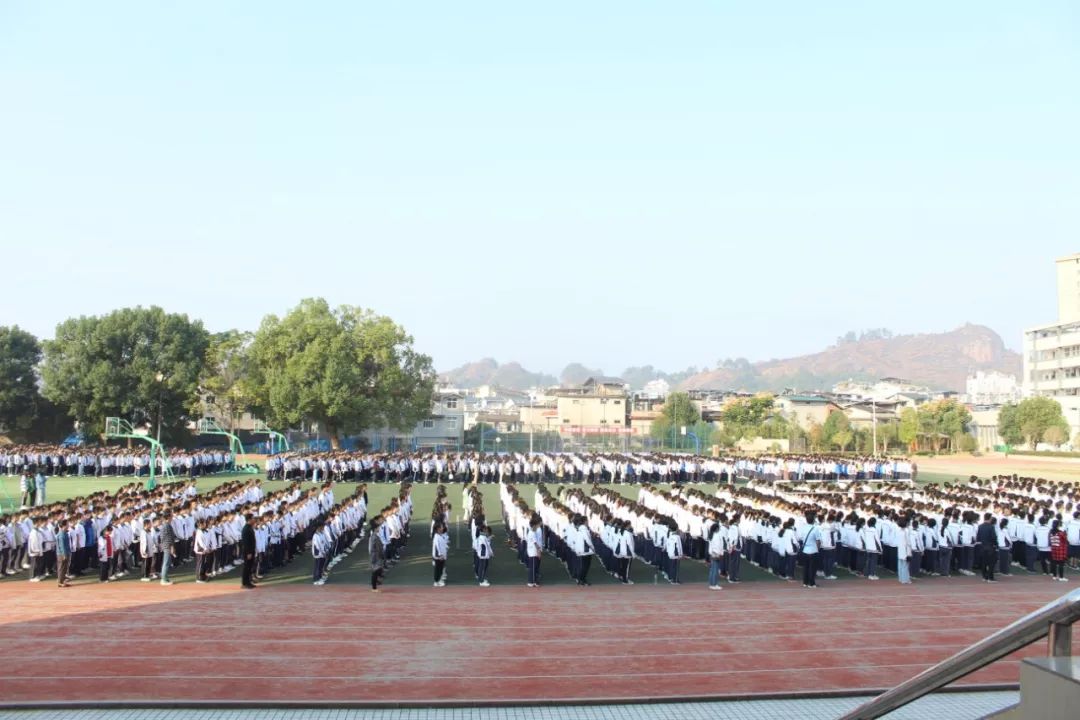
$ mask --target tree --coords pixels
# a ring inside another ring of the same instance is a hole
[[[877,434],[878,441],[882,455],[888,453],[890,445],[898,440],[898,424],[891,422],[887,422],[878,424]]]
[[[838,433],[847,432],[850,430],[850,421],[846,414],[839,410],[833,410],[827,417],[825,422],[822,427],[822,441],[825,446],[830,446],[835,444],[839,444]],[[846,440],[845,445],[851,441],[852,437],[850,434],[844,437]]]
[[[975,452],[977,448],[977,441],[975,437],[969,433],[961,433],[958,438],[957,443],[957,447],[959,451],[969,453]]]
[[[900,416],[900,421],[898,429],[898,439],[906,446],[910,449],[916,445],[919,434],[919,421],[918,412],[913,408],[909,407],[902,410]]]
[[[774,405],[774,398],[770,393],[746,398],[737,398],[730,401],[725,405],[721,413],[721,419],[725,427],[730,427],[734,432],[738,432],[741,437],[754,436],[777,438],[787,437],[788,432],[785,422],[782,427],[775,425],[767,429],[763,429],[763,425],[772,413]]]
[[[36,368],[42,356],[41,348],[35,336],[15,326],[0,326],[0,433],[28,429],[37,415],[39,402]]]
[[[1059,425],[1054,425],[1048,428],[1047,428],[1043,436],[1044,441],[1056,447],[1058,447],[1064,443],[1068,438],[1068,432]]]
[[[201,322],[189,320],[186,315],[168,314],[159,307],[119,309],[103,316],[73,318],[58,324],[54,339],[44,342],[45,359],[42,370],[45,395],[91,432],[100,432],[107,416],[124,417],[134,425],[161,423],[166,430],[181,431],[198,399],[198,383],[204,364],[208,335]]]
[[[837,432],[832,436],[832,441],[838,448],[841,452],[845,451],[847,447],[853,440],[853,432],[849,429],[845,429]]]
[[[431,358],[413,349],[413,338],[389,318],[347,305],[332,310],[324,299],[305,299],[284,317],[266,316],[255,336],[250,351],[251,392],[254,405],[278,425],[294,426],[302,422],[317,422],[326,432],[337,449],[341,435],[372,428],[409,429],[431,412],[435,377]]]
[[[998,433],[1007,445],[1018,445],[1022,444],[1024,440],[1024,436],[1021,431],[1018,413],[1018,405],[1010,403],[1005,405],[1000,409],[998,417]]]
[[[252,407],[252,394],[249,380],[250,346],[253,339],[253,333],[231,330],[211,336],[209,341],[200,386],[206,397],[207,404],[217,416],[226,419],[229,430],[234,430],[239,416]]]
[[[1008,406],[1004,407],[999,414],[999,432],[1007,441],[1018,436],[1027,441],[1032,450],[1036,449],[1039,442],[1043,441],[1048,430],[1053,427],[1060,429],[1066,439],[1068,437],[1069,427],[1062,412],[1060,404],[1051,398],[1037,396],[1025,399],[1015,406],[1015,410],[1007,410]]]
[[[676,432],[680,432],[682,426],[692,426],[702,419],[700,412],[692,402],[687,392],[672,392],[668,396],[661,410],[661,416],[667,425],[669,433],[671,427],[676,427]]]

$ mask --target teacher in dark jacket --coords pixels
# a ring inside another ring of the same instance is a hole
[[[249,513],[245,515],[245,524],[242,529],[240,540],[242,554],[243,558],[242,587],[248,589],[254,589],[255,585],[252,581],[254,562],[256,550],[256,541],[254,529],[252,525],[253,515]]]
[[[992,513],[985,513],[982,523],[978,526],[975,538],[979,548],[979,560],[982,570],[984,582],[995,582],[994,573],[994,567],[996,563],[998,545],[996,525]]]

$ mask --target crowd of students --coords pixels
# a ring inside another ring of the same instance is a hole
[[[269,479],[360,482],[463,483],[664,483],[727,482],[737,478],[788,482],[877,480],[886,481],[912,480],[918,470],[907,458],[854,458],[817,455],[766,455],[754,457],[709,457],[655,453],[483,453],[473,452],[451,453],[428,452],[392,453],[333,451],[320,453],[290,452],[268,457],[266,468]]]
[[[66,447],[57,445],[36,444],[0,446],[0,474],[10,477],[43,475],[61,477],[138,477],[148,475],[151,462],[149,449],[145,447],[134,448],[118,447]],[[187,451],[172,449],[155,457],[156,473],[163,474],[167,464],[177,476],[194,477],[236,470],[235,458],[228,451],[217,449]]]

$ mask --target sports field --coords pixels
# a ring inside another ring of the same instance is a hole
[[[554,558],[543,558],[544,588],[525,588],[525,572],[503,540],[496,485],[482,487],[497,545],[489,589],[475,586],[466,529],[459,523],[453,526],[448,587],[433,588],[427,515],[434,497],[434,485],[415,485],[413,536],[402,563],[390,572],[382,594],[369,593],[366,552],[361,546],[335,567],[326,586],[311,587],[311,561],[305,557],[252,592],[242,592],[237,571],[196,586],[187,565],[170,588],[129,578],[103,585],[88,577],[61,591],[49,582],[34,584],[13,577],[0,581],[6,611],[0,617],[0,644],[19,661],[0,674],[0,706],[109,702],[141,706],[191,704],[416,705],[799,695],[809,693],[864,693],[892,686],[1058,596],[1067,587],[1023,574],[989,586],[973,578],[930,578],[902,587],[886,572],[877,584],[843,575],[814,592],[776,579],[744,562],[744,583],[709,592],[704,564],[684,562],[682,587],[670,586],[639,562],[634,563],[632,588],[619,585],[594,564],[589,589],[574,586]],[[1018,682],[1018,656],[1040,654],[1035,645],[964,680],[968,684],[999,686]],[[85,493],[91,481],[53,479],[51,498]],[[397,486],[369,484],[371,508],[380,508]],[[454,485],[450,497],[459,504],[461,485]],[[341,485],[339,499],[353,486]]]

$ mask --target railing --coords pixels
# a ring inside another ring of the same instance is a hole
[[[1080,619],[1080,590],[1074,590],[903,683],[867,702],[841,718],[841,720],[874,720],[974,672],[1048,635],[1048,655],[1053,656],[1069,656],[1072,652],[1072,624]]]

